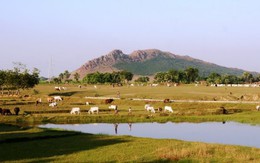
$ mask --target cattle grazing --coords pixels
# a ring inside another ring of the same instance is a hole
[[[171,106],[165,106],[164,109],[164,111],[168,111],[172,113],[173,113],[173,110]]]
[[[115,100],[111,99],[106,99],[105,102],[105,104],[109,104],[113,102]]]
[[[53,102],[49,104],[50,107],[54,107],[57,106],[57,102]]]
[[[117,109],[117,105],[111,105],[107,108],[115,110]]]
[[[152,111],[150,112],[155,113],[155,111],[154,107],[153,107],[148,104],[147,105],[146,103],[145,108],[147,111]]]
[[[220,107],[221,109],[222,114],[228,114],[228,110],[226,109],[224,108],[226,107]]]
[[[55,101],[62,101],[64,99],[60,96],[55,96],[53,97]]]
[[[11,111],[9,110],[11,109],[2,109],[2,115],[12,115]]]
[[[260,111],[260,105],[257,105],[256,107],[257,111]]]
[[[71,114],[80,114],[80,108],[79,107],[76,107],[72,108],[72,109],[70,113]]]
[[[20,108],[19,107],[15,107],[14,109],[15,115],[18,115],[20,111]]]
[[[54,102],[54,98],[52,97],[48,97],[47,100],[49,103]]]
[[[164,99],[164,103],[170,103],[171,102],[170,99]]]
[[[90,103],[88,102],[86,102],[86,105],[90,105]]]
[[[40,98],[38,99],[37,99],[35,103],[36,105],[36,106],[42,102],[41,98]]]
[[[94,112],[97,112],[97,115],[99,111],[99,107],[91,107],[89,111],[88,110],[89,115],[90,113],[94,114]]]
[[[151,112],[154,113],[155,113],[155,111],[154,107],[150,106],[149,107],[148,106],[146,110]]]
[[[146,111],[147,107],[152,106],[149,104],[145,104],[144,108]]]
[[[163,110],[160,106],[158,109],[158,112],[161,112]]]
[[[61,91],[61,87],[54,87],[55,90],[60,91]]]

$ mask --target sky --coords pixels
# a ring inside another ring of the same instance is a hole
[[[259,60],[260,60],[260,0],[40,0],[0,0],[0,70],[13,69],[15,61],[26,65],[28,69],[39,68],[41,76],[49,77],[57,75],[67,70],[71,72],[78,68],[89,60],[99,57],[106,54],[115,49],[120,49],[127,55],[136,50],[153,49],[158,49],[180,55],[185,55],[223,66],[228,67],[240,68],[249,71],[253,71],[260,72]]]

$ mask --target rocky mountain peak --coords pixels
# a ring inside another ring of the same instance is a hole
[[[163,52],[159,50],[155,49],[149,49],[147,50],[140,50],[134,51],[134,52],[130,54],[130,56],[133,60],[134,61],[143,61],[151,59],[157,57],[157,56],[170,57],[174,58],[174,55],[170,53]]]

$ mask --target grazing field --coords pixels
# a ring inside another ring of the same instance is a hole
[[[115,136],[86,134],[75,132],[57,130],[41,129],[33,126],[44,123],[71,123],[112,122],[165,122],[169,121],[176,122],[194,122],[217,121],[235,121],[245,123],[260,124],[260,112],[256,110],[260,97],[259,92],[260,88],[238,88],[212,87],[188,85],[182,85],[177,87],[157,86],[159,87],[143,86],[131,86],[113,87],[109,85],[97,85],[96,88],[92,85],[83,86],[80,88],[76,85],[61,85],[67,88],[58,92],[53,88],[57,85],[41,84],[31,90],[24,90],[20,96],[8,96],[4,95],[0,97],[0,108],[9,108],[13,114],[14,107],[20,107],[19,116],[13,115],[0,115],[0,162],[115,162],[215,162],[260,162],[260,150],[255,148],[201,143],[194,143],[175,140],[139,138],[127,136]],[[58,102],[57,107],[50,107],[47,98],[51,96],[60,96],[64,99]],[[105,104],[105,99],[113,98],[115,100],[111,104],[118,106],[118,113],[108,108],[110,104]],[[165,112],[164,111],[158,112],[157,108],[167,106],[173,107],[173,113]],[[144,108],[144,104],[150,104],[156,109],[156,113],[147,112]],[[88,110],[93,106],[99,106],[99,114],[88,114]],[[81,115],[70,114],[71,108],[80,107]],[[171,103],[164,103],[163,99],[170,99]],[[41,98],[42,102],[36,105],[36,100]],[[227,110],[227,114],[223,114],[223,107]],[[129,107],[131,107],[132,113],[128,112]],[[85,105],[87,101],[90,105]]]
[[[0,116],[0,122],[11,123],[77,123],[100,122],[127,122],[131,121],[136,122],[156,121],[161,122],[173,121],[177,122],[182,121],[236,121],[245,123],[260,124],[260,113],[255,108],[260,99],[259,88],[218,87],[212,87],[188,85],[182,85],[177,87],[157,86],[159,87],[143,86],[131,86],[113,87],[110,85],[97,85],[96,88],[92,85],[83,86],[80,88],[76,85],[63,85],[67,90],[57,91],[53,88],[57,85],[41,84],[31,90],[24,90],[19,97],[13,96],[4,96],[0,97],[0,108],[9,108],[13,112],[13,107],[19,107],[21,110],[18,116]],[[51,96],[60,96],[64,99],[58,103],[57,107],[50,107],[46,97]],[[118,114],[114,114],[114,111],[108,108],[110,104],[105,104],[105,98],[114,98],[112,104],[118,106]],[[98,106],[100,110],[99,114],[86,114],[91,106]],[[173,113],[156,111],[160,107],[162,108],[167,105],[173,107]],[[148,103],[153,106],[156,110],[155,114],[146,111],[143,106]],[[69,114],[72,107],[78,107],[82,110],[80,115],[73,115]],[[36,100],[41,98],[43,102],[36,106]],[[172,103],[163,103],[163,99],[170,99]],[[226,114],[222,114],[223,106],[229,112]],[[127,113],[130,106],[132,110],[132,114]],[[86,105],[87,101],[91,105]]]

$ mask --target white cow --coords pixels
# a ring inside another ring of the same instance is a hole
[[[89,115],[90,113],[94,114],[95,110],[96,111],[98,115],[99,110],[99,107],[91,107],[89,111],[88,110]]]
[[[164,111],[168,111],[172,113],[173,113],[173,110],[171,106],[165,106],[164,109]]]
[[[53,89],[60,91],[61,91],[61,87],[54,86],[56,87]]]
[[[49,104],[50,107],[54,107],[57,106],[57,102],[53,102]]]
[[[149,104],[145,104],[144,109],[147,110],[147,106],[148,107],[152,106]]]
[[[76,107],[72,108],[72,109],[70,113],[71,114],[77,114],[75,113],[80,114],[80,108],[79,107]]]
[[[117,105],[111,105],[107,108],[116,110],[117,109]]]
[[[259,112],[260,110],[260,105],[257,105],[256,108]]]
[[[63,99],[62,100],[61,96],[55,96],[53,97],[55,101],[62,101]]]
[[[154,107],[150,106],[150,104],[146,104],[145,106],[145,110],[150,111],[153,113],[155,113],[155,111]]]

